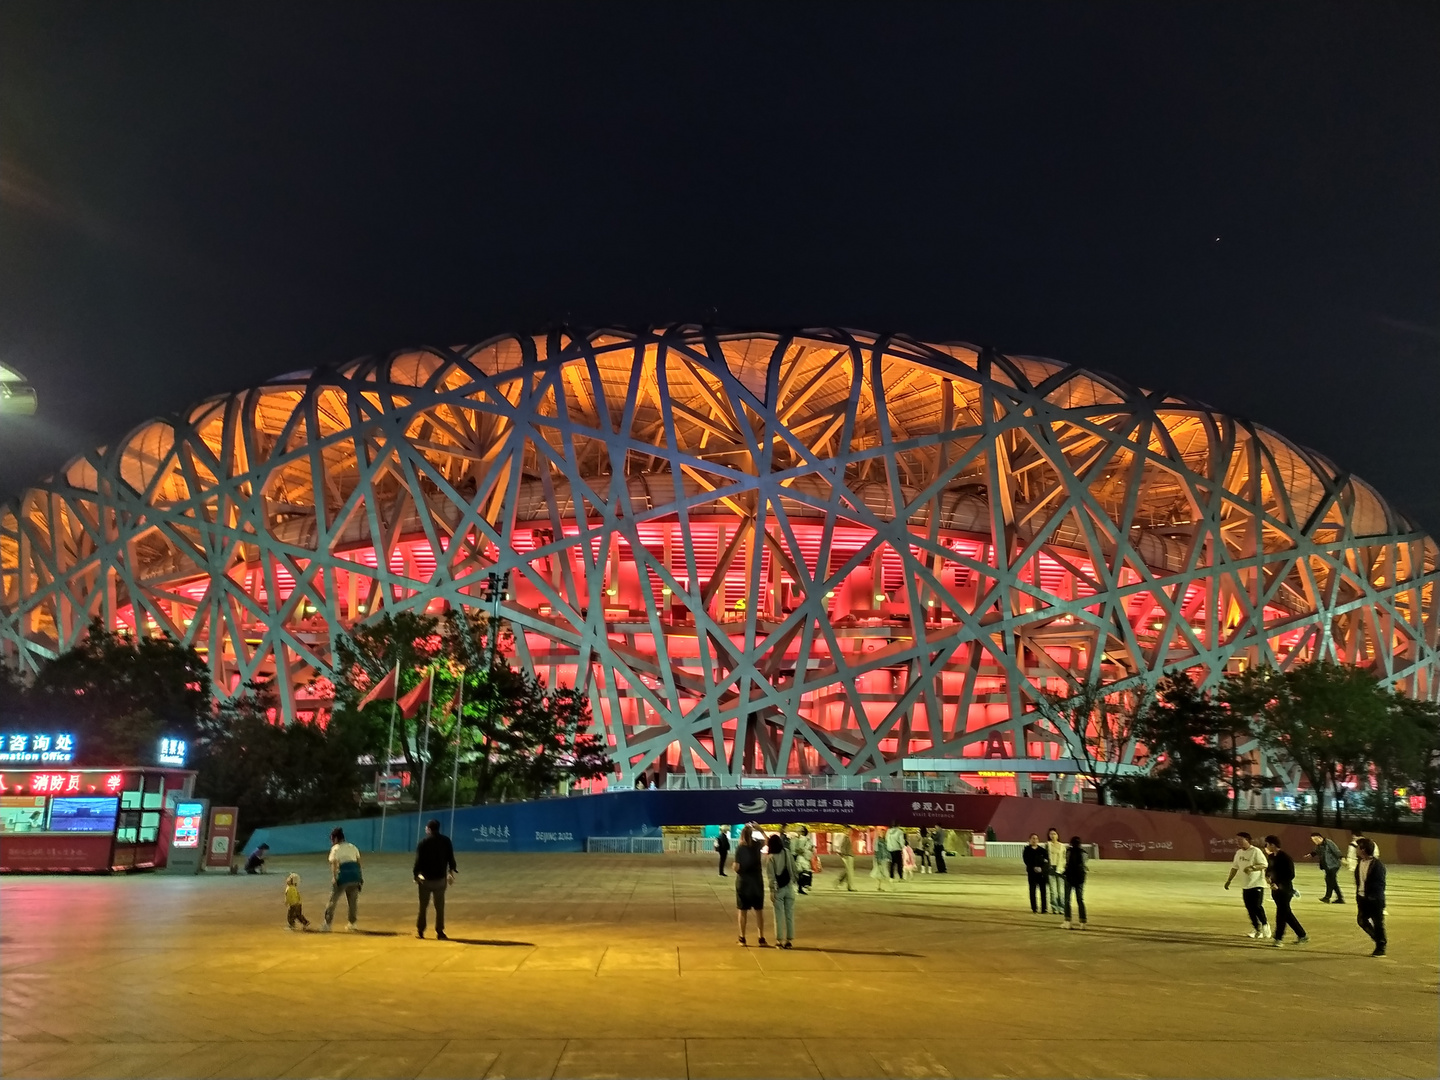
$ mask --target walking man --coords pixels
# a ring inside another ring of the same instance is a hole
[[[1027,882],[1032,913],[1047,913],[1050,863],[1047,849],[1040,844],[1038,834],[1031,833],[1027,846],[1022,851],[1022,859],[1026,868]]]
[[[1354,871],[1356,888],[1357,924],[1373,940],[1375,947],[1371,955],[1378,957],[1386,955],[1387,939],[1384,922],[1385,912],[1386,868],[1378,858],[1374,841],[1362,836],[1356,839],[1358,862]]]
[[[1318,832],[1311,832],[1311,839],[1313,848],[1306,856],[1315,860],[1324,874],[1326,889],[1320,902],[1344,904],[1345,900],[1338,882],[1338,874],[1342,859],[1341,852],[1335,843]]]
[[[935,872],[939,874],[947,873],[945,858],[945,848],[947,836],[947,830],[942,827],[936,827],[933,834],[933,847],[935,862]]]
[[[1308,936],[1291,909],[1291,902],[1296,893],[1294,889],[1295,866],[1292,858],[1282,850],[1279,838],[1273,834],[1265,837],[1265,850],[1268,860],[1267,875],[1276,912],[1275,927],[1273,942],[1276,947],[1282,947],[1285,931],[1288,925],[1294,930],[1297,945],[1308,943]]]
[[[850,831],[846,829],[840,833],[836,851],[842,861],[842,872],[836,884],[836,888],[845,887],[848,892],[856,891],[854,879],[854,849]]]
[[[1227,891],[1237,874],[1242,874],[1242,898],[1253,929],[1247,936],[1251,938],[1269,939],[1272,933],[1264,909],[1263,892],[1268,861],[1264,853],[1252,844],[1249,832],[1240,831],[1237,835],[1239,846],[1224,886]]]
[[[718,855],[718,876],[727,876],[725,869],[731,845],[728,825],[722,825],[716,838],[714,848]]]
[[[418,889],[417,937],[423,939],[426,931],[427,909],[432,898],[434,903],[436,938],[446,941],[444,908],[446,887],[453,882],[457,871],[452,842],[440,832],[440,821],[432,819],[426,824],[426,835],[418,844],[412,873]]]
[[[889,877],[893,880],[898,879],[904,881],[904,863],[905,831],[897,823],[893,823],[886,834],[886,844],[889,861]]]

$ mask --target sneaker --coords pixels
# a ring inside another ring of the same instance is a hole
[[[1271,941],[1271,946],[1278,948],[1285,946],[1285,942],[1279,939],[1275,939]]]
[[[1261,936],[1259,930],[1253,930],[1244,936],[1250,939],[1255,939]]]
[[[332,928],[331,924],[328,922],[323,922],[319,928],[319,932],[324,932],[326,933],[331,932]]]
[[[425,935],[424,930],[418,931],[416,935],[417,939],[424,939]]]
[[[1087,923],[1085,921],[1081,921],[1079,925],[1080,930],[1084,931],[1087,927]]]
[[[347,931],[354,932],[358,931],[358,925],[354,922],[348,922],[347,925]]]
[[[1062,928],[1068,930],[1072,928],[1071,922],[1069,920],[1065,920],[1062,924]]]
[[[1302,936],[1296,939],[1295,944],[1298,945],[1303,945],[1309,943],[1308,935]]]
[[[447,935],[442,931],[436,931],[436,939],[442,941],[449,940]]]
[[[1370,955],[1373,957],[1382,957],[1386,956],[1386,948],[1383,946],[1377,946],[1374,951]]]
[[[1272,939],[1272,930],[1269,924],[1264,924],[1261,929],[1261,939]]]

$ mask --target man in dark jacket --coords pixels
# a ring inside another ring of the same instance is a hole
[[[1369,838],[1361,837],[1356,840],[1358,860],[1354,873],[1356,888],[1357,923],[1376,944],[1371,956],[1386,956],[1387,938],[1384,923],[1386,878],[1386,867],[1375,855],[1375,845]]]
[[[1287,926],[1293,928],[1296,938],[1296,944],[1308,943],[1308,936],[1292,911],[1291,902],[1296,893],[1294,889],[1295,866],[1292,858],[1282,850],[1279,838],[1269,834],[1265,839],[1265,850],[1268,860],[1267,873],[1276,913],[1273,943],[1276,947],[1282,947],[1284,934]]]
[[[731,845],[728,825],[722,825],[715,841],[715,850],[718,854],[719,876],[727,876],[725,869]]]
[[[1022,859],[1026,868],[1030,905],[1033,913],[1048,913],[1048,883],[1050,871],[1050,862],[1047,849],[1040,844],[1038,834],[1031,833],[1027,846],[1022,851]],[[1037,891],[1039,899],[1037,907]]]
[[[1342,854],[1335,843],[1318,832],[1311,832],[1311,839],[1313,847],[1306,857],[1315,860],[1324,874],[1326,889],[1320,902],[1344,904],[1344,898],[1338,882],[1338,872],[1341,866]]]
[[[435,910],[436,937],[440,940],[448,940],[444,930],[444,905],[446,888],[454,879],[457,871],[451,839],[440,833],[440,821],[432,819],[426,824],[426,835],[418,844],[412,873],[419,890],[419,906],[417,920],[417,937],[423,939],[426,928],[427,907],[433,896]]]

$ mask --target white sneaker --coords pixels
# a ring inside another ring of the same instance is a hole
[[[1068,930],[1072,928],[1070,921],[1067,920],[1062,923],[1062,928]]]
[[[1255,939],[1261,936],[1259,930],[1253,930],[1247,934],[1246,937],[1251,939]]]
[[[328,933],[332,931],[332,925],[328,922],[324,922],[320,924],[319,931],[320,932]]]
[[[1261,927],[1261,935],[1262,939],[1272,939],[1272,929],[1268,923]]]
[[[354,922],[348,922],[347,925],[347,931],[354,932],[358,930],[358,925]]]
[[[1278,940],[1272,940],[1271,943],[1273,947],[1285,947],[1285,942]]]

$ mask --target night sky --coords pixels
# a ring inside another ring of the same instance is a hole
[[[142,420],[282,372],[419,343],[452,344],[552,325],[705,321],[733,327],[843,325],[1053,357],[1179,392],[1269,425],[1351,469],[1434,533],[1440,530],[1440,5],[798,5],[84,4],[5,2],[0,25],[0,358],[31,376],[42,406],[36,419],[0,422],[0,494],[9,496],[91,445],[113,442]]]

